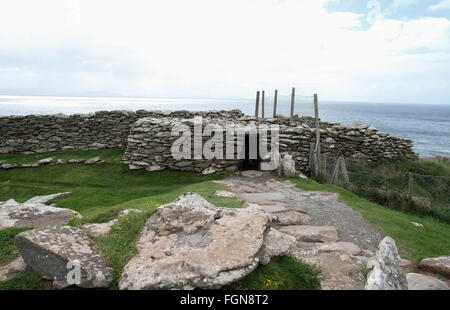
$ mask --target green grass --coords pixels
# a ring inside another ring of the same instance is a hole
[[[22,273],[7,281],[1,282],[0,280],[0,290],[34,290],[47,289],[51,289],[51,285],[50,282],[45,280],[40,276],[36,273],[32,271],[27,271]]]
[[[437,156],[439,157],[423,158],[414,161],[402,160],[380,160],[378,164],[380,168],[402,172],[410,172],[419,174],[423,175],[444,176],[450,176],[450,158]]]
[[[320,278],[319,280],[320,271],[316,267],[312,267],[290,255],[286,255],[281,257],[273,259],[270,263],[264,266],[259,266],[257,270],[241,280],[226,288],[226,289],[245,290],[315,290],[320,288]]]
[[[75,222],[75,226],[88,222],[106,222],[117,217],[121,209],[141,209],[144,213],[130,216],[127,222],[121,221],[113,226],[109,235],[103,238],[96,238],[95,242],[98,248],[106,257],[114,270],[115,280],[110,288],[115,288],[123,266],[135,254],[137,237],[146,220],[155,210],[157,205],[169,203],[185,192],[196,192],[212,203],[218,206],[233,208],[240,208],[243,204],[235,198],[218,197],[214,195],[216,190],[223,190],[225,186],[209,181],[227,177],[231,173],[224,173],[206,176],[194,173],[166,171],[158,172],[130,171],[126,165],[119,163],[124,150],[108,150],[77,152],[62,152],[40,155],[33,155],[29,161],[22,155],[4,155],[16,163],[20,161],[27,162],[51,156],[58,158],[91,158],[97,156],[106,159],[108,163],[92,165],[70,164],[8,170],[0,170],[0,201],[12,199],[23,202],[35,196],[70,191],[71,195],[51,201],[58,207],[69,208],[79,212],[83,215],[83,220]],[[6,264],[18,255],[14,242],[14,236],[27,229],[11,229],[0,230],[0,265]],[[36,281],[36,274],[27,273],[3,283],[2,288],[35,288],[46,283]]]
[[[17,250],[14,245],[14,239],[16,235],[24,231],[29,230],[26,228],[8,228],[0,230],[0,266],[4,265],[8,263],[18,256],[19,254]]]
[[[64,161],[71,159],[90,159],[99,156],[104,160],[108,162],[118,162],[121,160],[123,153],[123,149],[117,148],[115,149],[103,149],[99,150],[77,151],[59,151],[50,153],[36,154],[22,155],[24,154],[0,154],[0,160],[6,160],[6,163],[11,164],[28,164],[37,162],[39,160],[51,157],[54,157],[54,160],[60,159]]]
[[[450,255],[450,225],[431,217],[417,215],[406,213],[396,210],[390,209],[362,198],[340,187],[327,184],[320,184],[312,180],[295,177],[296,178],[287,178],[298,185],[301,189],[316,191],[334,192],[339,194],[339,200],[362,214],[365,219],[382,229],[384,234],[393,238],[401,249],[405,252],[404,257],[413,259],[417,261],[427,257],[435,257],[445,255]],[[417,222],[423,224],[423,228],[416,227],[410,222]]]

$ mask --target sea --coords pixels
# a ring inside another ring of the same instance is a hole
[[[360,123],[373,126],[382,131],[398,137],[408,138],[414,141],[414,150],[422,157],[443,156],[450,157],[450,104],[409,104],[319,101],[319,117],[324,121],[349,125]],[[192,110],[199,111],[204,110],[239,109],[249,115],[255,115],[255,99],[197,99],[175,98],[121,98],[30,96],[0,96],[0,116],[12,115],[51,114],[62,113],[66,114],[87,113],[109,110]],[[302,116],[314,116],[313,98],[302,96],[295,99],[295,114]],[[277,114],[289,116],[291,100],[289,96],[280,96],[277,101]],[[273,116],[273,98],[265,97],[264,110],[266,118]],[[260,105],[259,112],[263,109]]]

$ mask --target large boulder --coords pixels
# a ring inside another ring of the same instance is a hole
[[[408,289],[411,290],[450,290],[450,288],[447,284],[447,283],[443,281],[430,276],[428,276],[416,273],[408,273],[406,276],[408,284]]]
[[[295,225],[291,226],[285,226],[280,228],[279,230],[284,233],[294,236],[298,241],[309,242],[334,242],[338,241],[338,234],[336,228],[332,226],[318,226]]]
[[[368,275],[366,286],[366,290],[407,290],[408,288],[406,277],[400,265],[401,261],[395,242],[391,237],[385,237],[380,243],[377,251],[373,269]]]
[[[57,288],[63,288],[73,285],[84,288],[96,288],[107,287],[113,278],[112,269],[108,266],[106,261],[96,250],[94,244],[85,232],[77,228],[69,226],[54,226],[54,227],[43,229],[37,229],[23,232],[15,237],[15,244],[24,260],[27,265],[44,278],[49,280],[53,280],[53,285]]]
[[[0,203],[0,229],[11,227],[22,227],[43,228],[56,225],[63,225],[68,223],[71,218],[75,216],[80,217],[75,211],[68,209],[55,207],[50,205],[46,205],[46,203],[54,199],[71,193],[68,192],[44,196],[40,196],[34,197],[23,203],[19,203],[12,199],[2,203]]]
[[[147,221],[139,237],[137,245],[138,252],[136,256],[130,260],[123,270],[119,284],[119,289],[171,289],[218,288],[243,278],[257,267],[263,254],[262,248],[266,234],[269,230],[269,218],[262,212],[255,208],[235,209],[219,208],[209,203],[199,195],[194,193],[186,193],[171,203],[160,207]]]
[[[446,276],[446,277],[450,277],[450,256],[442,256],[440,257],[423,259],[419,264],[419,268],[434,273],[440,274]]]

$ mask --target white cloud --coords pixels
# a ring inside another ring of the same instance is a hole
[[[286,0],[238,0],[216,1],[211,0],[121,1],[76,1],[44,0],[38,1],[13,0],[0,3],[0,40],[3,51],[0,55],[0,86],[28,85],[27,88],[40,87],[57,90],[62,87],[76,91],[104,90],[132,95],[218,97],[251,97],[256,89],[288,89],[295,85],[300,93],[311,94],[317,92],[328,99],[404,101],[409,100],[422,101],[448,80],[450,59],[450,21],[445,18],[421,18],[409,20],[384,19],[367,29],[362,28],[363,15],[349,12],[327,12],[323,5],[330,1]],[[446,89],[436,92],[441,97],[450,97]],[[12,55],[23,55],[20,59],[11,60]]]
[[[442,0],[442,1],[435,5],[432,5],[427,8],[431,11],[436,11],[446,9],[450,9],[450,0]]]

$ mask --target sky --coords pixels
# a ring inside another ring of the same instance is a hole
[[[0,5],[0,95],[115,95],[135,97],[210,98],[253,98],[256,90],[274,91],[288,95],[291,87],[296,87],[297,94],[310,95],[317,92],[322,100],[415,103],[450,103],[450,0],[202,0],[125,0],[1,0]]]

